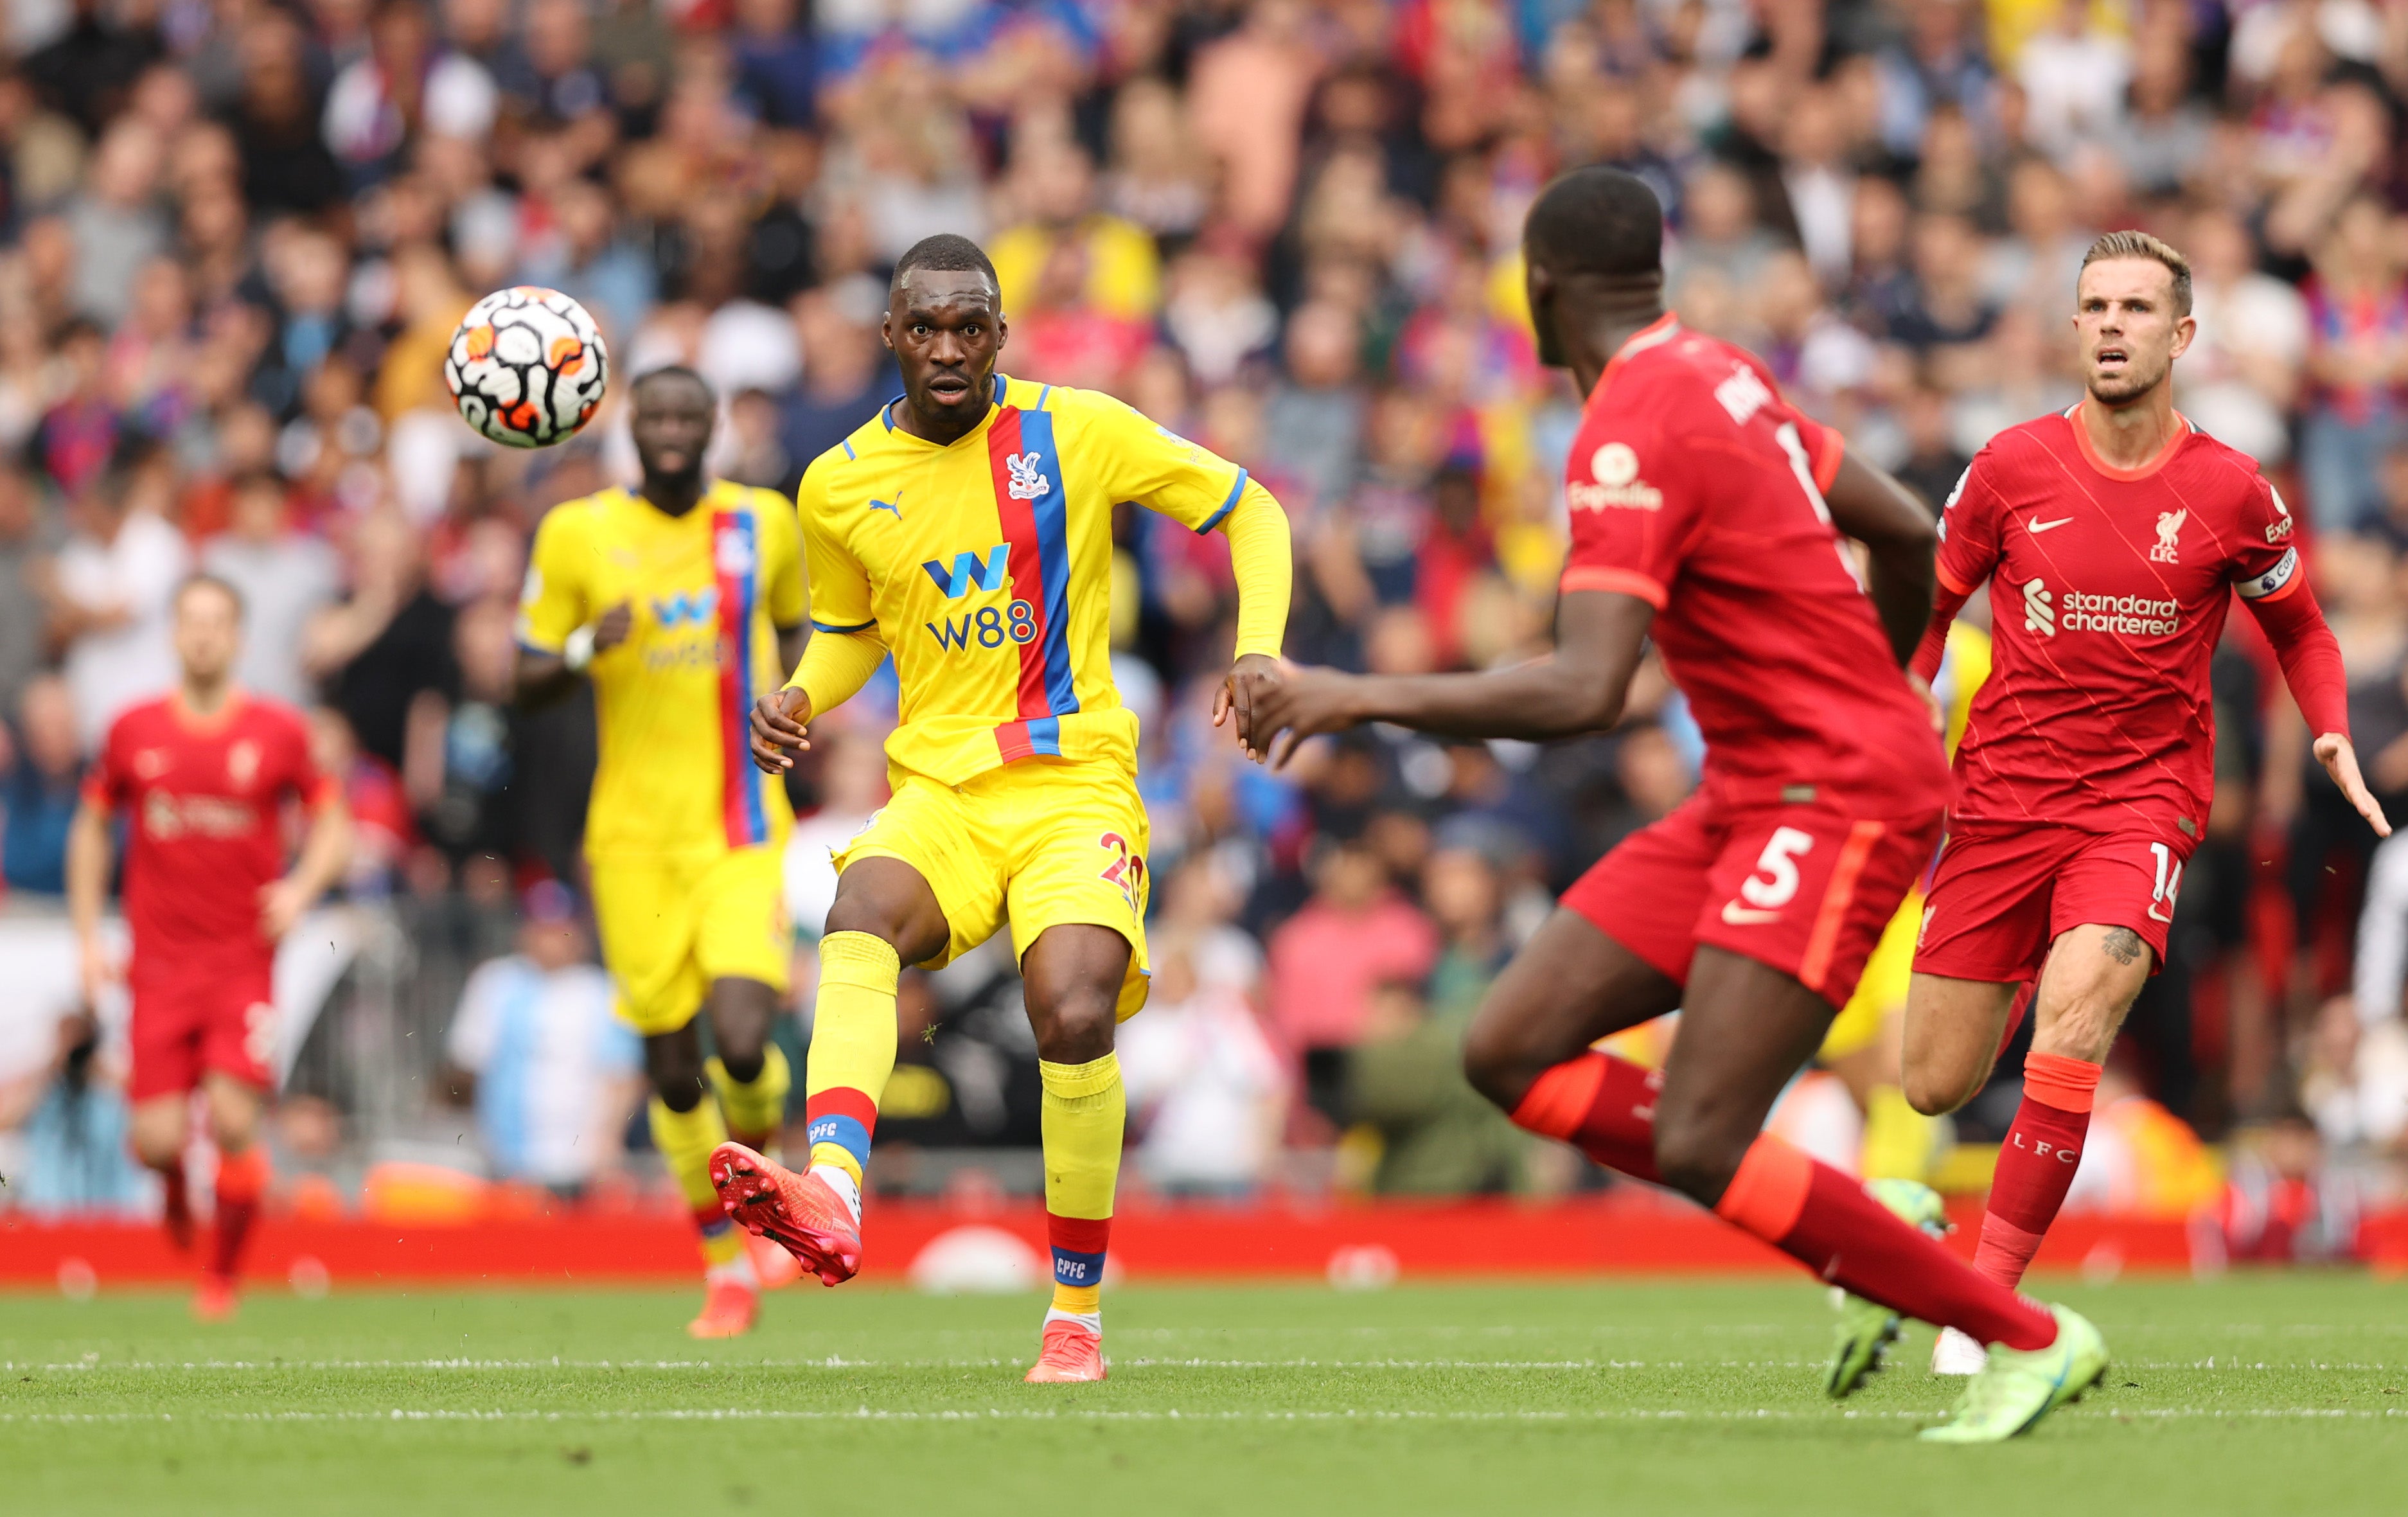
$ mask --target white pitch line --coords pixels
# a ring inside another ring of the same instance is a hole
[[[1542,1423],[1820,1421],[1828,1420],[1936,1421],[1947,1416],[1944,1409],[1808,1411],[1786,1409],[1715,1410],[1635,1408],[1506,1410],[1502,1411],[1338,1409],[1212,1410],[1073,1409],[899,1410],[861,1408],[845,1410],[803,1409],[401,1410],[368,1411],[0,1413],[0,1425],[157,1425],[183,1422],[200,1424],[396,1424],[722,1422],[845,1422],[953,1423],[1030,1422],[1175,1424],[1384,1423],[1505,1424]],[[2372,1420],[2408,1417],[2408,1409],[2186,1408],[2067,1409],[2057,1415],[2080,1420],[2202,1420],[2244,1418],[2281,1420]]]
[[[555,1369],[584,1371],[731,1371],[763,1369],[867,1369],[882,1370],[992,1368],[1025,1365],[1027,1360],[1001,1357],[868,1359],[832,1356],[747,1360],[613,1360],[440,1358],[435,1359],[0,1362],[0,1371],[173,1373],[216,1371],[273,1373],[286,1371],[431,1371],[507,1372]],[[1805,1369],[1824,1367],[1821,1360],[1652,1361],[1636,1359],[1494,1360],[1484,1359],[1255,1359],[1111,1355],[1109,1362],[1119,1367],[1248,1370],[1286,1368],[1535,1371],[1571,1370]],[[2222,1356],[2188,1361],[2116,1359],[2114,1367],[2132,1371],[2273,1372],[2301,1371],[2408,1372],[2408,1365],[2352,1362],[2217,1362]]]

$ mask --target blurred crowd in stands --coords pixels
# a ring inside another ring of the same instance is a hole
[[[563,288],[595,311],[621,376],[691,362],[724,395],[716,469],[781,489],[897,388],[877,332],[889,262],[926,233],[968,232],[993,252],[1012,327],[1008,370],[1108,391],[1254,470],[1288,508],[1298,553],[1291,657],[1388,672],[1486,666],[1546,646],[1564,526],[1559,480],[1579,397],[1537,361],[1519,304],[1518,223],[1551,173],[1602,161],[1643,176],[1670,215],[1670,298],[1684,322],[1751,345],[1802,404],[1936,504],[1993,432],[2078,398],[2068,319],[2081,250],[2102,229],[2145,226],[2194,259],[2200,338],[2178,370],[2178,406],[2272,474],[2309,526],[2315,582],[2347,655],[2358,748],[2395,818],[2408,808],[2408,7],[2396,0],[21,0],[9,7],[0,101],[0,794],[11,898],[55,894],[79,768],[115,708],[168,680],[167,592],[192,567],[222,573],[250,598],[249,685],[306,707],[363,823],[353,900],[455,898],[527,920],[518,953],[478,973],[448,1047],[500,1171],[570,1189],[589,1179],[512,1123],[608,1122],[625,1068],[572,908],[538,882],[575,886],[591,710],[512,708],[512,611],[530,531],[549,506],[630,476],[623,416],[536,455],[486,448],[450,411],[437,356],[474,296],[511,281]],[[1557,1152],[1535,1152],[1455,1075],[1455,1040],[1502,960],[1578,870],[1693,785],[1700,746],[1677,693],[1651,670],[1618,731],[1545,749],[1369,732],[1312,746],[1283,775],[1250,767],[1205,718],[1233,611],[1225,545],[1127,513],[1113,609],[1123,691],[1140,712],[1156,859],[1154,1004],[1124,1033],[1140,1179],[1166,1191],[1226,1195],[1317,1180],[1393,1193],[1552,1189],[1588,1182]],[[2254,626],[2236,617],[2216,669],[2221,788],[2164,966],[2117,1067],[2133,1116],[2115,1194],[2171,1187],[2204,1135],[2274,1195],[2345,1156],[2408,1152],[2408,844],[2381,851],[2321,776]],[[1036,1123],[1034,1059],[1005,963],[973,961],[907,991],[905,1057],[881,1129],[934,1149],[1027,1142]],[[799,774],[791,895],[807,930],[829,898],[826,849],[881,803],[891,685],[847,707]],[[506,1100],[487,1062],[535,1045],[585,1071],[581,1095],[524,1069]],[[1995,1140],[2019,1059],[1955,1134]]]

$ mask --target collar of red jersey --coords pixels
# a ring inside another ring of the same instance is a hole
[[[1678,336],[1682,330],[1676,316],[1669,311],[1627,338],[1610,359],[1607,367],[1608,373],[1635,354],[1664,343]]]

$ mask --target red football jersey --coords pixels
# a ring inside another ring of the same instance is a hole
[[[1843,451],[1840,436],[1788,407],[1757,360],[1736,346],[1683,329],[1669,316],[1632,337],[1612,361],[1587,401],[1567,470],[1571,544],[1562,589],[1618,591],[1648,600],[1658,611],[1650,632],[1706,738],[1706,793],[1739,805],[1838,799],[1863,816],[1899,816],[1942,804],[1946,793],[1945,760],[1924,705],[1914,695],[1823,499]]]
[[[1952,813],[1968,820],[2035,821],[2102,831],[2129,827],[2176,831],[2194,841],[2203,833],[2212,794],[2214,726],[2209,667],[2234,595],[2278,598],[2303,583],[2289,511],[2252,460],[2187,422],[2154,462],[2134,470],[2110,467],[2093,452],[2077,407],[2000,433],[1974,459],[1943,510],[1938,576],[1959,595],[1992,580],[1993,661],[1956,754],[1959,791]]]
[[[213,719],[195,718],[175,694],[133,706],[114,720],[84,788],[87,800],[127,816],[129,840],[124,868],[123,904],[134,944],[134,976],[139,979],[203,954],[265,952],[271,946],[261,934],[259,890],[281,876],[286,859],[280,813],[288,797],[316,803],[326,790],[310,756],[307,728],[300,714],[279,703],[240,692]]]

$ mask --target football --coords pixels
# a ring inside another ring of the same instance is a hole
[[[458,410],[468,425],[496,444],[527,449],[552,446],[578,433],[595,414],[606,390],[609,364],[605,344],[590,313],[577,300],[557,291],[533,286],[517,286],[490,293],[472,308],[455,333],[445,358],[444,377]]]

